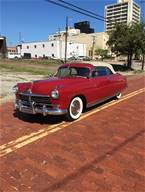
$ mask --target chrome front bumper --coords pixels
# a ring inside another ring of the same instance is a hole
[[[14,106],[15,109],[28,114],[42,114],[43,116],[50,115],[62,115],[67,113],[67,109],[62,110],[57,107],[53,108],[49,108],[45,105],[44,104],[41,108],[34,105],[36,104],[33,102],[28,106],[24,104],[23,103],[21,100],[17,100],[19,101],[15,101]]]

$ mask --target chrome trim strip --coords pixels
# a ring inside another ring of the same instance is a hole
[[[87,104],[86,108],[89,108],[96,105],[106,101],[116,96],[116,94],[108,97],[106,97],[104,98],[96,101],[92,103]]]
[[[36,103],[34,100],[33,102],[35,106],[39,105],[43,107],[43,105],[50,107],[54,107],[57,108],[60,106],[58,104],[46,103]],[[16,102],[20,101],[22,105],[31,105],[32,103],[32,101],[30,102],[19,99],[20,100],[16,100]]]
[[[49,98],[51,96],[47,95],[36,94],[30,93],[26,93],[22,92],[18,94],[28,96],[30,96],[43,97],[48,97]]]

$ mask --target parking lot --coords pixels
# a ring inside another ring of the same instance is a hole
[[[143,192],[145,188],[145,145],[144,141],[145,131],[145,75],[141,74],[128,76],[128,88],[124,91],[122,99],[117,101],[111,100],[88,110],[84,113],[80,119],[74,122],[67,122],[64,117],[55,117],[49,116],[45,117],[22,114],[18,114],[13,111],[13,106],[12,102],[8,102],[1,104],[0,111],[1,116],[0,139],[0,191],[5,192],[50,192],[54,191],[77,192],[81,191],[86,192],[135,192]]]

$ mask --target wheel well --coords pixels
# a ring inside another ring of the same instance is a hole
[[[83,109],[87,108],[86,107],[87,101],[84,95],[76,95],[72,98],[79,97],[82,99],[83,103]]]

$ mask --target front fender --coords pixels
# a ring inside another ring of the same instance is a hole
[[[75,96],[82,95],[85,97],[81,91],[69,89],[65,89],[60,91],[60,96],[58,100],[54,100],[53,98],[52,103],[55,104],[59,105],[60,109],[68,109],[69,106],[71,101]]]

